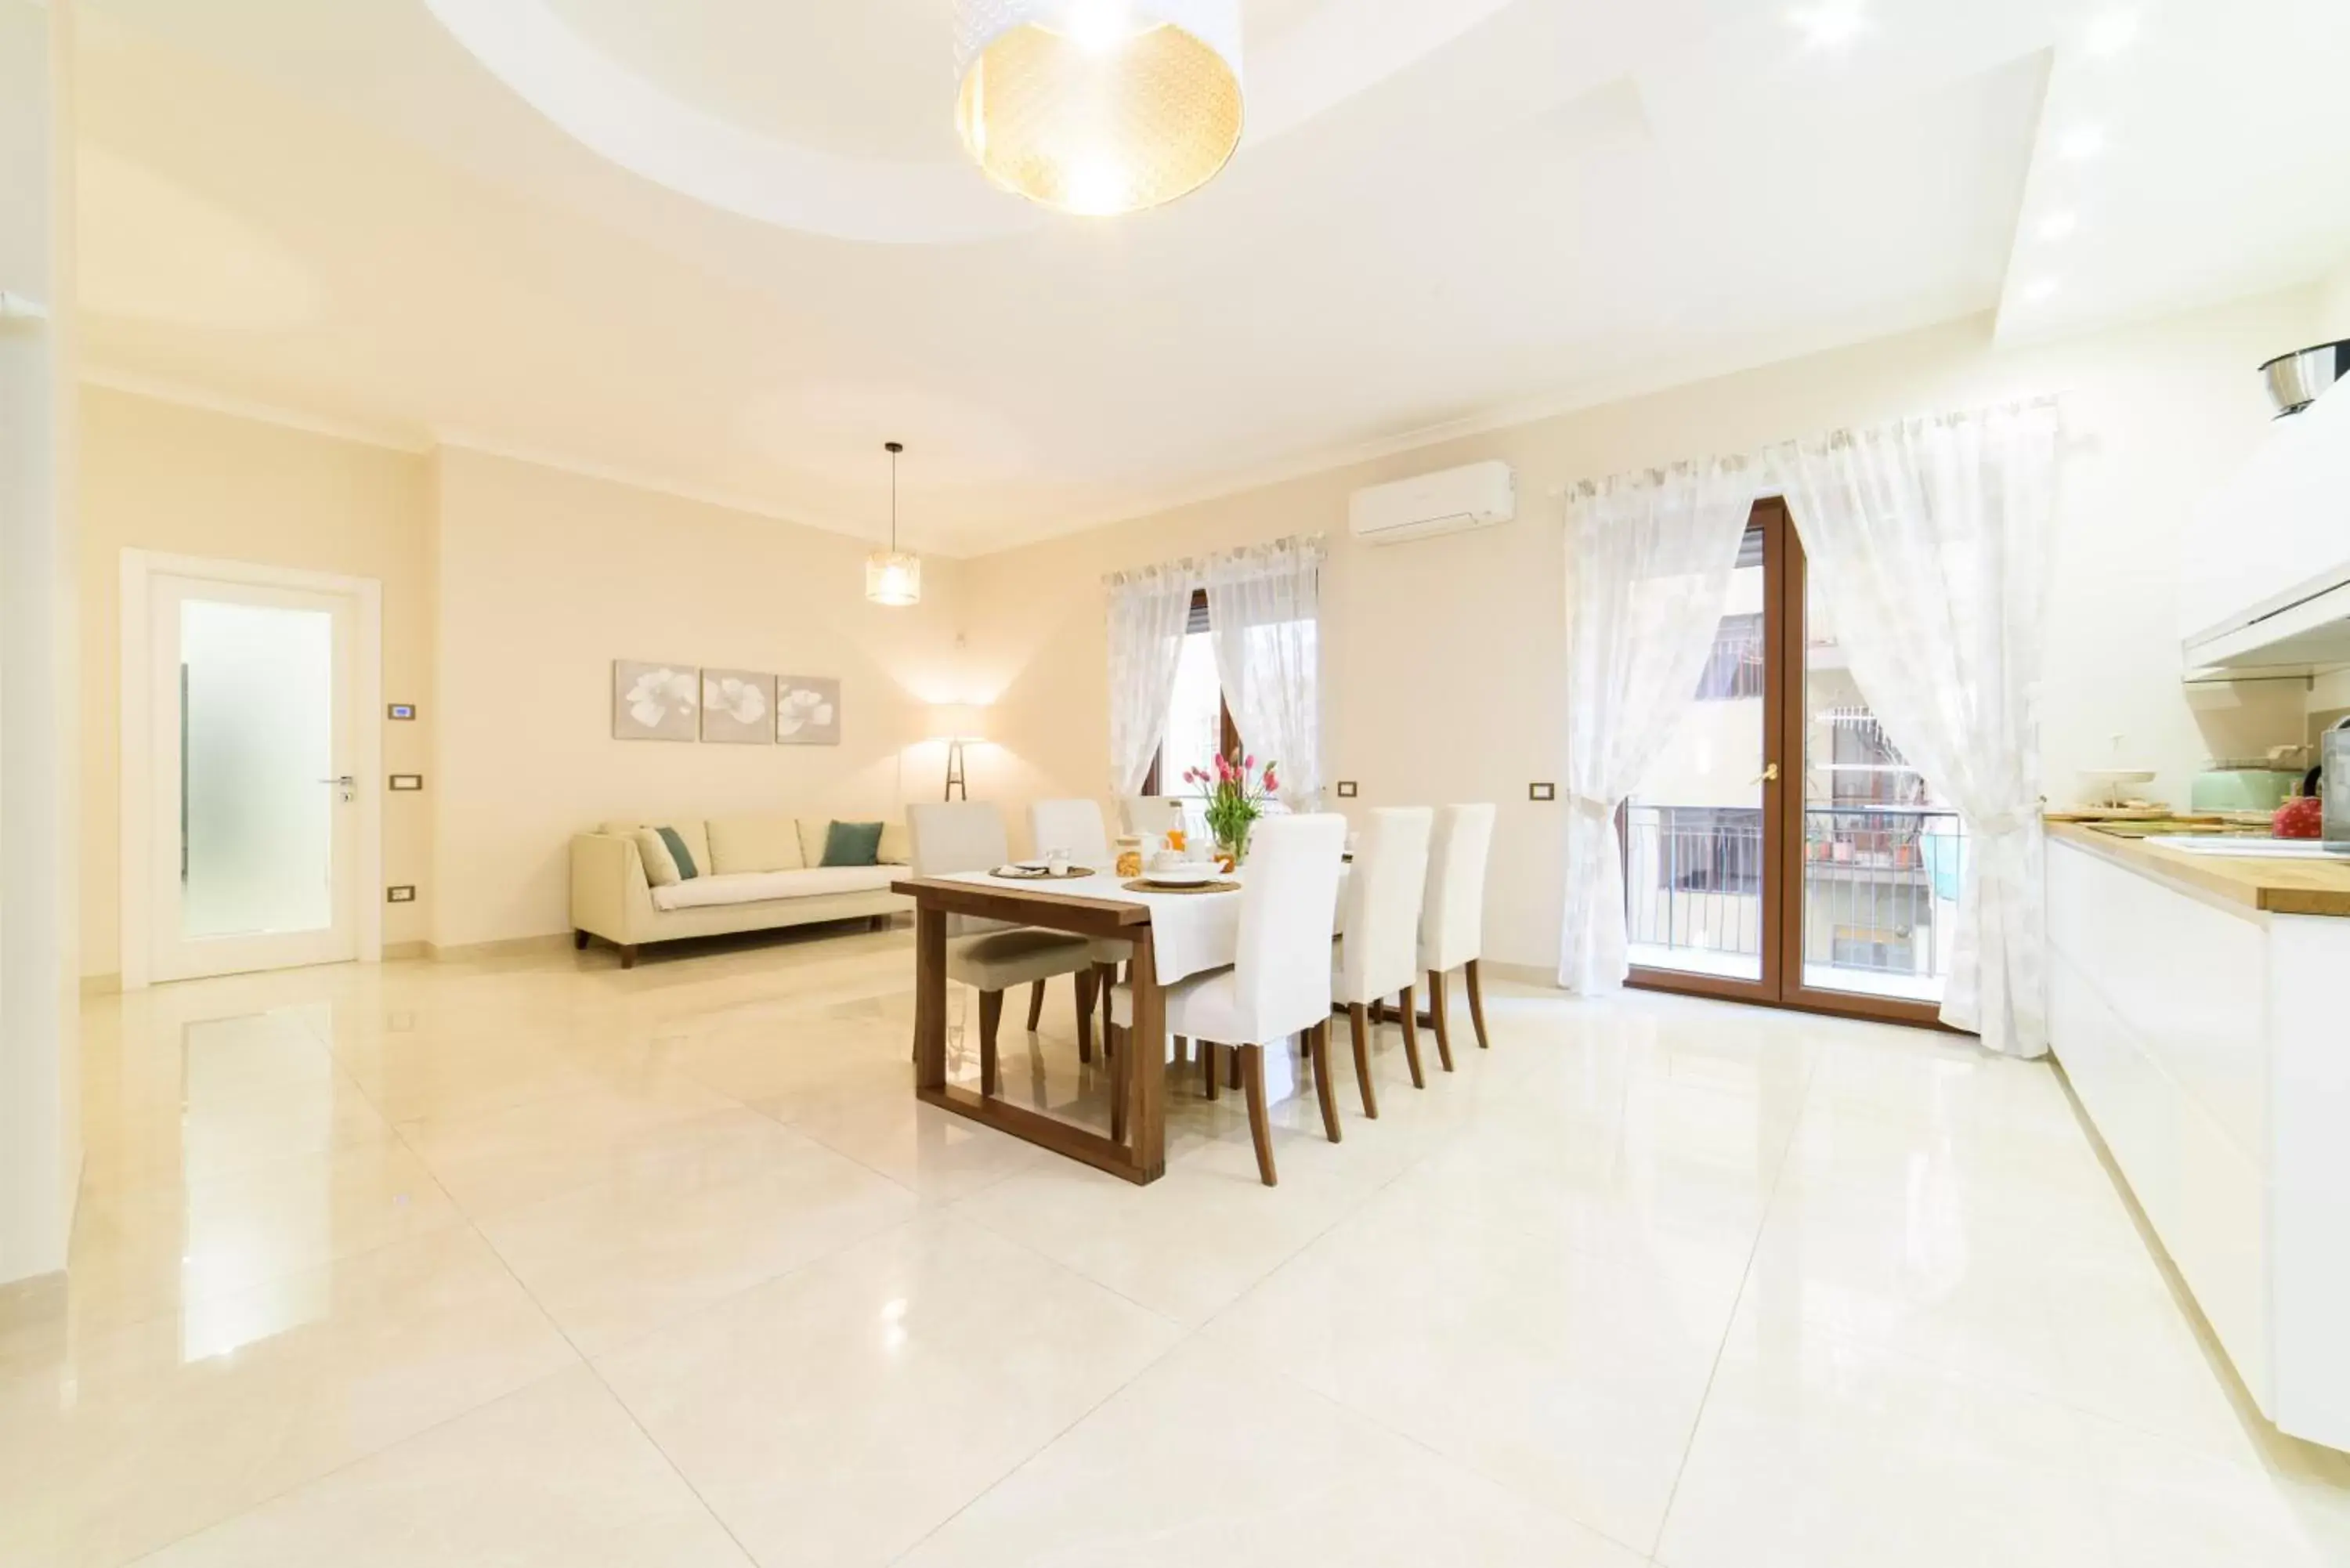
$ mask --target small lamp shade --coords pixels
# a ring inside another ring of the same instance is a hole
[[[932,739],[962,742],[985,739],[985,709],[971,704],[937,704],[931,709],[930,734]]]
[[[892,607],[910,607],[920,602],[920,559],[911,552],[877,551],[868,556],[866,572],[866,597],[876,604]]]

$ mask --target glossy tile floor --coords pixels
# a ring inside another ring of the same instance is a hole
[[[2078,1128],[2056,1076],[1930,1035],[1653,997],[1589,1004],[1497,987],[1493,1048],[1413,1092],[1390,1033],[1378,1061],[1383,1117],[1366,1121],[1344,1069],[1345,1143],[1331,1147],[1283,1062],[1278,1190],[1260,1188],[1237,1099],[1207,1104],[1188,1070],[1170,1079],[1170,1175],[1139,1190],[911,1103],[910,946],[903,931],[733,950],[618,971],[609,954],[316,971],[171,987],[88,1005],[85,1072],[88,1161],[71,1283],[0,1296],[0,1563],[226,1564],[1449,1564],[1699,1568],[2350,1563],[2350,1460],[2280,1440],[2246,1418]],[[1038,1038],[1012,1032],[1009,1092],[1099,1113],[1098,1079],[1076,1064],[1065,984]]]

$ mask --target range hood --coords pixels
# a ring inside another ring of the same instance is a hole
[[[2350,393],[2337,384],[2273,425],[2247,466],[2202,504],[2188,530],[2181,563],[2179,606],[2184,662],[2189,679],[2235,679],[2255,673],[2311,674],[2350,664]],[[2307,353],[2271,364],[2309,359]],[[2283,385],[2307,387],[2288,375]],[[2301,371],[2325,369],[2304,362]],[[2268,367],[2263,378],[2279,384]]]

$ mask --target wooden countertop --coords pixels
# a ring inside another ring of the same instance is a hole
[[[2163,846],[2154,840],[2123,838],[2096,831],[2092,824],[2051,821],[2046,826],[2049,838],[2087,850],[2135,872],[2254,911],[2350,918],[2350,865],[2276,858],[2199,856]]]

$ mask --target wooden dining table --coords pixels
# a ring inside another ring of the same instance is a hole
[[[1165,1172],[1165,1078],[1164,1070],[1122,1072],[1123,1114],[1113,1116],[1110,1135],[950,1081],[947,1072],[947,947],[949,917],[960,915],[1131,944],[1129,981],[1133,995],[1130,1040],[1165,1042],[1164,991],[1186,977],[1234,962],[1242,894],[1237,890],[1205,893],[1136,892],[1108,872],[1047,885],[978,872],[899,879],[891,890],[914,900],[916,910],[915,1095],[921,1101],[1140,1185],[1157,1181]]]

